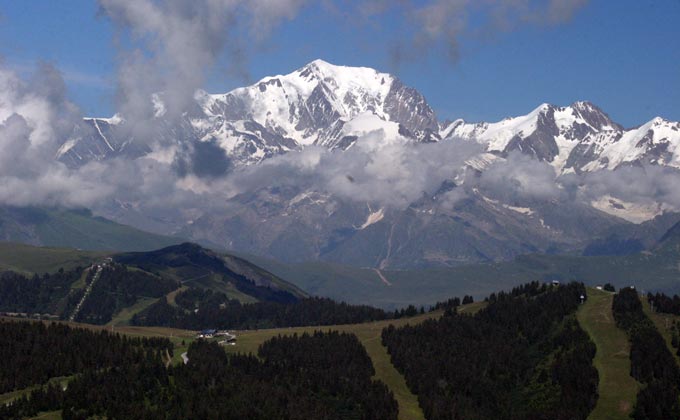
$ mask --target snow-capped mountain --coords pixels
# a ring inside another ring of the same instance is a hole
[[[195,141],[214,141],[224,150],[236,166],[256,163],[273,156],[314,145],[347,150],[360,136],[383,129],[386,138],[418,142],[472,140],[484,146],[486,151],[499,156],[518,151],[550,163],[560,173],[615,169],[622,165],[644,163],[680,167],[680,123],[657,118],[636,128],[625,129],[596,106],[588,102],[577,102],[569,106],[541,105],[528,114],[495,122],[471,123],[461,120],[439,124],[433,110],[418,91],[401,83],[396,77],[370,68],[337,66],[318,59],[289,74],[267,77],[252,85],[221,94],[210,94],[200,91],[195,94],[196,107],[179,122],[164,121],[162,95],[154,96],[157,119],[151,138],[143,142],[135,139],[121,118],[86,118],[84,124],[91,129],[75,133],[59,150],[58,158],[70,165],[77,166],[90,160],[99,160],[122,155],[134,158],[149,153],[152,141],[183,143]]]
[[[438,125],[434,113],[421,94],[414,89],[406,87],[395,77],[369,68],[336,66],[321,60],[316,60],[288,75],[264,78],[254,85],[232,91],[223,95],[202,95],[201,105],[206,115],[229,120],[252,120],[272,131],[293,139],[300,145],[317,144],[335,148],[342,139],[339,134],[347,136],[353,133],[341,129],[355,117],[368,113],[375,115],[381,121],[398,123],[413,136],[420,139],[426,136],[428,132],[436,132]]]
[[[178,124],[164,121],[162,93],[154,97],[158,121],[152,140],[172,140],[180,143],[188,141],[214,141],[223,148],[236,165],[252,164],[272,156],[312,145],[343,149],[350,147],[358,137],[372,131],[384,130],[388,138],[401,138],[413,141],[439,141],[437,118],[423,96],[415,89],[405,86],[394,76],[368,68],[336,66],[321,60],[316,60],[287,75],[267,77],[252,85],[221,94],[195,93],[196,108]],[[127,132],[123,118],[88,118],[84,122],[93,129],[88,133],[76,133],[60,150],[57,157],[72,165],[128,153],[134,158],[148,148],[149,141],[138,142]]]
[[[657,118],[639,127],[627,129],[612,121],[608,115],[590,102],[576,102],[570,106],[562,107],[546,104],[542,104],[527,115],[505,119],[494,123],[467,123],[461,119],[446,124],[441,132],[443,139],[462,139],[475,141],[485,146],[488,152],[504,155],[513,151],[519,151],[551,164],[560,173],[591,171],[602,169],[614,170],[622,165],[642,163],[664,165],[680,168],[680,123],[672,122]]]
[[[470,123],[460,120],[441,124],[421,93],[388,74],[368,68],[337,66],[318,59],[289,74],[267,77],[252,85],[221,94],[195,93],[194,106],[177,121],[165,116],[162,93],[154,95],[155,121],[140,140],[124,118],[89,118],[61,147],[56,157],[74,168],[89,161],[120,157],[134,159],[157,151],[152,149],[158,145],[177,152],[205,141],[222,149],[235,169],[256,165],[269,158],[315,146],[336,150],[344,156],[364,147],[359,139],[378,132],[381,143],[371,153],[382,153],[384,144],[407,144],[406,154],[428,142],[449,142],[453,145],[479,144],[472,149],[483,151],[464,161],[467,168],[460,177],[444,181],[438,191],[424,191],[421,198],[398,210],[377,202],[344,199],[302,179],[298,185],[264,186],[229,198],[229,212],[202,212],[192,208],[190,219],[159,221],[126,205],[102,211],[107,216],[142,227],[150,224],[141,221],[153,219],[158,232],[173,233],[210,242],[235,250],[290,261],[323,259],[380,268],[447,265],[512,258],[522,253],[575,251],[583,248],[598,235],[649,220],[670,210],[658,203],[627,202],[604,194],[589,202],[535,198],[521,199],[485,192],[465,183],[468,176],[479,176],[515,151],[552,165],[556,175],[611,170],[627,165],[650,164],[680,168],[680,124],[657,118],[637,128],[625,129],[592,103],[578,102],[566,107],[544,104],[526,115],[495,122]],[[340,179],[353,183],[353,177],[340,173]]]

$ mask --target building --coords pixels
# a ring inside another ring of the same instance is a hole
[[[217,331],[216,329],[206,329],[201,331],[197,334],[197,338],[213,338],[215,335]]]

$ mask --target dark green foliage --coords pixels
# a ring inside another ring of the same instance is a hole
[[[678,396],[677,387],[669,386],[665,383],[661,381],[652,381],[645,386],[638,394],[635,408],[633,412],[632,417],[637,420],[659,420],[676,419],[680,418],[680,407],[678,403]]]
[[[442,302],[437,302],[431,309],[431,311],[442,310],[453,310],[455,311],[458,306],[460,306],[461,302],[460,298],[456,297],[455,297]]]
[[[35,275],[31,279],[15,272],[5,272],[0,275],[0,312],[13,312],[50,314],[66,319],[72,314],[85,292],[85,288],[71,289],[72,284],[81,278],[83,271],[82,267],[68,272],[61,270],[53,274]],[[158,298],[179,287],[178,282],[116,264],[108,264],[104,268],[79,312],[76,321],[98,324],[104,324],[111,320],[113,315],[124,308],[133,305],[141,297]],[[85,283],[88,285],[93,281],[97,268],[88,269]]]
[[[367,354],[354,335],[318,332],[312,335],[275,338],[263,344],[258,357],[238,355],[229,356],[215,343],[200,340],[192,343],[188,351],[189,364],[166,368],[157,352],[143,351],[142,357],[103,369],[86,369],[70,381],[67,390],[47,386],[35,391],[29,398],[21,398],[10,406],[0,407],[0,418],[21,418],[34,415],[40,411],[61,410],[64,420],[93,418],[124,419],[259,419],[397,420],[397,405],[391,393],[384,384],[372,380],[373,368]]]
[[[76,321],[97,324],[104,324],[110,321],[113,315],[122,309],[132,305],[141,297],[158,298],[180,287],[177,282],[137,270],[133,270],[118,264],[112,264],[104,267],[99,278],[93,287],[90,294],[78,314]],[[87,278],[88,285],[92,280],[95,272],[93,268]]]
[[[59,302],[70,294],[70,285],[81,277],[83,269],[79,268],[66,272],[62,269],[53,274],[35,275],[29,278],[15,272],[5,272],[0,274],[0,311],[7,312],[38,313],[45,313],[56,314],[60,311]]]
[[[616,291],[615,287],[610,283],[606,283],[603,287],[603,288],[605,291],[614,292]]]
[[[286,379],[289,389],[298,389],[299,394],[294,398],[304,400],[309,398],[305,395],[311,391],[314,395],[313,398],[325,405],[338,408],[338,419],[364,418],[383,419],[396,419],[398,409],[391,393],[383,383],[371,380],[374,371],[370,358],[354,334],[333,332],[322,333],[317,331],[313,335],[308,334],[278,337],[265,342],[260,348],[258,353],[272,373],[290,378]],[[318,418],[313,411],[306,415],[294,414],[300,418]],[[298,386],[304,384],[307,390]],[[323,391],[318,394],[315,390]]]
[[[63,403],[63,392],[58,385],[53,384],[49,384],[43,387],[39,387],[30,392],[28,396],[24,395],[12,402],[11,406],[0,407],[0,418],[22,420],[29,417],[36,417],[40,412],[53,410],[56,407],[60,407]]]
[[[133,363],[144,355],[136,349],[143,348],[153,349],[156,353],[172,350],[172,344],[166,339],[132,339],[103,331],[97,332],[81,329],[73,329],[61,324],[53,323],[49,325],[32,322],[10,322],[0,321],[0,386],[0,393],[23,388],[31,385],[45,383],[49,378],[69,375],[87,369],[101,369],[112,366]]]
[[[628,331],[635,325],[650,322],[645,315],[642,308],[642,304],[635,290],[630,288],[622,288],[617,295],[615,295],[613,300],[612,309],[616,323],[618,327]]]
[[[502,291],[497,294],[492,292],[485,301],[493,303],[499,300],[522,296],[525,297],[532,297],[545,292],[550,288],[556,286],[550,286],[545,283],[534,281],[519,286],[513,287],[510,292],[506,292]]]
[[[203,289],[192,288],[177,294],[175,301],[178,307],[170,306],[164,298],[132,318],[133,325],[158,326],[167,326],[197,330],[208,328],[235,329],[244,329],[351,324],[388,318],[388,314],[382,310],[366,306],[349,305],[345,303],[338,303],[326,298],[308,298],[285,304],[277,302],[260,302],[249,304],[242,304],[236,300],[230,300],[224,294]],[[414,316],[418,309],[411,307]]]
[[[647,298],[649,302],[653,305],[653,309],[657,312],[666,313],[677,315],[680,315],[680,296],[674,295],[671,297],[666,295],[662,293],[658,293],[654,294],[648,293]]]
[[[396,368],[403,373],[410,389],[417,395],[426,417],[431,420],[448,419],[585,419],[596,403],[598,376],[592,362],[595,352],[594,345],[572,316],[585,292],[583,285],[574,283],[556,288],[549,288],[533,282],[509,293],[500,293],[489,299],[489,305],[474,316],[450,314],[437,320],[429,320],[417,326],[406,326],[398,329],[391,326],[383,330],[382,337]]]
[[[673,356],[668,349],[664,340],[650,319],[644,314],[640,300],[635,290],[630,288],[622,288],[614,298],[613,305],[613,311],[617,324],[627,331],[631,345],[631,375],[644,385],[638,394],[636,405],[632,416],[637,420],[674,419],[680,418],[680,371]]]
[[[413,305],[409,305],[405,308],[403,308],[399,310],[395,310],[394,313],[394,318],[412,317],[418,314],[419,312],[417,308]],[[362,306],[358,306],[356,307],[360,307]]]

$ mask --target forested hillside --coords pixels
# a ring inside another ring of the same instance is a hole
[[[351,324],[386,319],[394,315],[377,308],[339,303],[327,298],[307,298],[292,302],[261,302],[242,304],[238,300],[229,299],[224,294],[203,289],[190,288],[175,295],[175,306],[169,304],[166,299],[162,299],[134,316],[131,321],[132,325],[149,326],[161,326],[197,330],[208,328],[235,329],[277,328],[284,327],[333,325],[338,324]]]
[[[650,293],[647,294],[647,298],[649,302],[653,305],[655,311],[669,314],[680,315],[680,296],[676,295],[670,296],[666,295],[666,294],[658,292],[654,294]]]
[[[238,257],[223,256],[194,244],[186,243],[150,252],[119,254],[109,257],[92,255],[87,267],[79,266],[66,270],[60,268],[45,274],[28,274],[24,271],[0,271],[0,312],[15,315],[55,319],[65,319],[93,324],[128,322],[134,318],[137,325],[170,325],[191,328],[205,328],[215,325],[218,321],[226,326],[244,328],[271,326],[326,324],[338,321],[353,322],[385,318],[384,312],[371,308],[355,309],[326,300],[308,300],[294,308],[304,308],[290,311],[288,307],[307,297],[303,291],[268,272]],[[36,249],[30,249],[26,258],[12,257],[12,261],[21,260],[24,265]],[[64,259],[59,249],[54,251],[58,254],[54,262],[71,263]],[[180,305],[175,305],[174,296],[179,295]],[[167,303],[167,296],[172,296],[172,306]],[[320,312],[333,314],[321,316]],[[200,302],[201,312],[197,311]]]
[[[114,315],[124,308],[134,305],[141,298],[159,298],[178,288],[180,284],[173,280],[165,278],[117,264],[110,264],[103,267],[87,298],[74,318],[76,321],[94,324],[104,324],[110,321]],[[71,306],[82,298],[82,292],[72,294],[70,301]],[[97,271],[90,270],[86,280],[87,285],[93,281]]]
[[[0,348],[0,393],[45,383],[50,378],[75,374],[86,371],[102,371],[113,367],[140,363],[149,358],[161,359],[161,355],[172,354],[173,346],[169,340],[156,338],[133,338],[101,332],[95,332],[83,329],[77,329],[55,323],[48,325],[35,322],[9,322],[0,320],[0,334],[2,341]]]
[[[572,316],[585,294],[584,285],[575,283],[559,287],[547,287],[538,283],[532,283],[509,292],[490,295],[488,306],[473,316],[457,314],[450,310],[440,319],[426,321],[419,325],[399,328],[389,327],[383,331],[382,337],[396,368],[403,373],[410,388],[417,395],[426,417],[431,420],[446,419],[585,419],[597,400],[598,375],[592,363],[596,348]]]
[[[76,354],[84,347],[77,370],[65,368],[52,374],[77,373],[65,389],[52,386],[41,387],[33,391],[28,398],[22,398],[7,406],[0,406],[0,417],[10,419],[34,416],[39,412],[61,410],[63,420],[92,418],[125,419],[185,419],[189,418],[216,419],[335,419],[397,420],[397,404],[388,388],[382,383],[370,379],[374,372],[371,361],[355,336],[341,333],[329,333],[275,338],[261,346],[258,356],[228,355],[215,342],[195,341],[188,349],[188,363],[165,368],[162,351],[168,341],[132,341],[106,333],[91,333],[64,327],[45,327],[39,324],[15,323],[0,324],[10,341],[2,346],[10,351],[32,346],[31,358],[41,357],[50,358],[52,340],[39,338],[46,333],[52,339],[59,337],[59,349]],[[49,369],[48,364],[36,365],[34,375],[26,375],[27,383],[40,383],[45,380]],[[18,385],[9,381],[23,365],[17,365],[0,373],[8,386]],[[15,354],[8,362],[18,360]],[[91,353],[87,349],[101,349]]]
[[[643,311],[642,304],[636,291],[631,288],[624,288],[614,297],[613,306],[613,313],[618,326],[627,331],[631,345],[631,375],[645,386],[638,393],[636,406],[632,415],[635,420],[675,419],[680,418],[680,371],[673,356],[668,349],[664,340],[652,322]]]
[[[83,268],[79,267],[70,271],[65,271],[61,269],[56,273],[52,274],[34,275],[29,277],[13,272],[6,272],[0,273],[0,311],[8,312],[60,314],[65,311],[63,306],[71,294],[71,285],[83,276]]]
[[[0,273],[0,312],[13,313],[36,314],[64,319],[72,318],[77,321],[95,324],[105,324],[111,320],[112,316],[124,308],[133,305],[141,298],[158,298],[179,287],[179,283],[174,280],[162,277],[116,264],[104,264],[85,268],[79,267],[70,271],[60,270],[53,274],[34,275],[30,278],[18,273],[10,272]]]

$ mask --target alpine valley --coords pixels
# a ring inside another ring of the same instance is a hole
[[[655,246],[662,235],[680,219],[676,206],[661,195],[629,198],[601,179],[635,177],[636,171],[659,171],[665,175],[680,172],[680,123],[656,118],[635,128],[624,128],[591,102],[577,102],[568,106],[542,104],[527,114],[494,122],[441,121],[421,93],[389,74],[366,68],[337,66],[318,59],[287,75],[267,77],[254,84],[222,94],[195,93],[191,108],[178,119],[167,116],[162,92],[153,96],[155,122],[142,139],[126,117],[86,118],[83,125],[64,141],[55,158],[73,168],[110,159],[170,159],[176,171],[198,182],[224,176],[232,180],[229,188],[217,186],[210,193],[223,204],[217,207],[178,208],[161,216],[145,211],[144,203],[116,198],[92,209],[98,215],[157,234],[180,237],[230,251],[291,263],[319,260],[374,269],[432,268],[508,260],[526,253],[629,254]],[[0,229],[18,225],[17,218],[4,221]],[[264,173],[268,182],[247,182]],[[396,183],[401,194],[393,194],[388,187]],[[382,161],[402,162],[393,168]],[[34,236],[30,243],[42,244]]]

